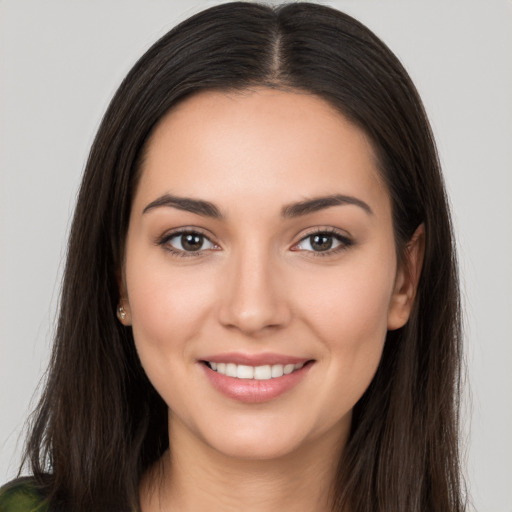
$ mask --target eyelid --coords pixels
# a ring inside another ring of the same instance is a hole
[[[302,234],[300,238],[290,249],[293,251],[309,253],[315,257],[320,256],[327,256],[336,254],[347,249],[355,244],[355,243],[352,237],[344,231],[333,227],[316,227]],[[296,248],[298,245],[307,239],[318,234],[326,234],[338,240],[341,243],[336,247],[323,251],[316,251]]]
[[[206,233],[204,229],[194,226],[184,226],[167,231],[155,240],[155,244],[163,247],[167,251],[174,255],[182,257],[191,257],[204,256],[204,253],[213,250],[217,250],[220,248],[218,244],[212,240],[212,235]],[[187,251],[176,248],[167,243],[174,238],[185,234],[196,234],[202,236],[212,244],[215,248],[202,249],[195,251]]]
[[[187,257],[202,256],[206,252],[214,250],[219,250],[220,246],[212,240],[213,236],[209,234],[202,228],[195,226],[183,226],[181,227],[172,229],[159,236],[155,241],[155,245],[161,246],[166,250],[174,255]],[[336,254],[354,245],[355,243],[352,237],[344,231],[331,226],[323,227],[313,227],[305,233],[303,233],[298,241],[294,243],[290,250],[298,252],[309,253],[315,257],[320,256],[327,256]],[[210,242],[215,247],[194,251],[187,251],[176,248],[167,243],[173,238],[185,234],[196,234],[200,235]],[[324,251],[318,251],[302,249],[296,247],[308,238],[317,234],[326,234],[335,238],[340,242],[338,246]]]

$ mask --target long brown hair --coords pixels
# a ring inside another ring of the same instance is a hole
[[[458,406],[461,352],[460,311],[457,270],[450,217],[433,136],[420,99],[406,71],[388,48],[360,22],[332,8],[302,2],[273,7],[252,3],[236,2],[210,8],[184,21],[155,43],[135,65],[117,91],[101,123],[86,166],[72,226],[60,304],[60,315],[46,387],[34,416],[25,459],[56,510],[108,512],[138,510],[138,483],[141,476],[168,448],[167,407],[147,379],[135,351],[132,333],[115,319],[119,299],[118,280],[130,210],[146,142],[161,118],[182,99],[204,89],[238,90],[257,85],[307,91],[326,100],[368,134],[378,156],[379,168],[391,194],[397,252],[399,259],[415,229],[424,222],[426,236],[424,264],[412,316],[406,326],[388,334],[380,366],[368,390],[355,407],[351,432],[333,487],[333,509],[363,512],[459,512],[465,508],[460,481],[458,437]]]

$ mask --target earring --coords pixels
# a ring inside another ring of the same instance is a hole
[[[122,322],[126,319],[127,314],[123,306],[120,305],[117,310],[117,315],[118,319]]]

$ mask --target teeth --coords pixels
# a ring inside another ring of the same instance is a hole
[[[243,379],[268,380],[274,378],[278,378],[291,373],[303,367],[304,363],[281,365],[283,364],[256,366],[256,367],[245,365],[238,365],[231,363],[220,363],[208,362],[208,363],[212,370],[227,376]]]
[[[254,372],[254,379],[259,380],[267,380],[271,378],[272,378],[271,366],[269,365],[264,365],[266,366],[261,366],[255,367]]]
[[[236,365],[232,363],[227,363],[226,366],[226,375],[230,377],[237,377],[237,365]]]
[[[283,371],[285,375],[288,374],[292,373],[294,369],[294,365],[292,364],[287,364],[286,366],[285,364]]]
[[[284,368],[283,365],[279,364],[271,366],[271,377],[274,378],[282,376],[284,374],[283,369]]]
[[[254,367],[250,366],[242,365],[234,365],[237,366],[237,367],[235,376],[240,379],[253,379],[254,375]]]

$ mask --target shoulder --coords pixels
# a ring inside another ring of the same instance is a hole
[[[0,512],[50,512],[49,508],[42,495],[37,487],[34,479],[26,477],[17,479],[7,484],[0,488]]]

